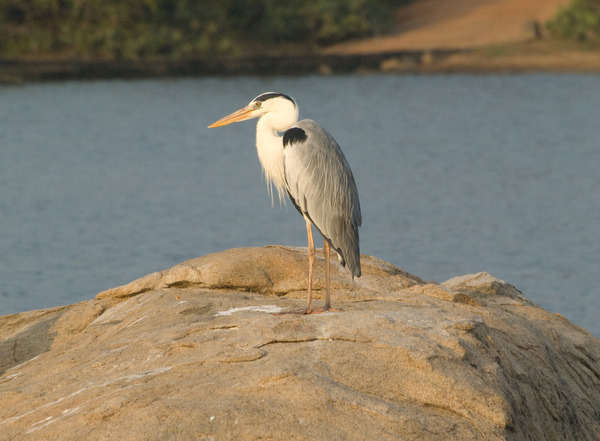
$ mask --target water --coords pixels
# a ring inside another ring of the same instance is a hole
[[[517,286],[532,300],[600,336],[599,256],[600,192],[598,114],[600,107],[600,76],[565,74],[533,74],[529,75],[337,76],[79,82],[0,87],[0,315],[92,299],[96,293],[198,256],[228,248],[272,244],[305,246],[305,228],[293,207],[271,207],[254,147],[254,122],[207,130],[206,125],[242,106],[262,91],[279,90],[298,98],[302,116],[320,121],[338,139],[353,169],[361,197],[364,225],[361,231],[361,251],[387,260],[425,279],[441,281],[457,275],[486,271]]]

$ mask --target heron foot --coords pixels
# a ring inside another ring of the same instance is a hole
[[[320,308],[314,309],[310,311],[305,311],[304,314],[317,314],[331,312],[342,312],[343,310],[339,308],[334,308],[328,307],[330,308]]]
[[[337,308],[318,308],[314,309],[314,308],[310,310],[306,309],[290,311],[285,311],[274,314],[277,315],[292,315],[290,314],[299,315],[305,315],[320,314],[330,312],[343,312],[343,309]]]

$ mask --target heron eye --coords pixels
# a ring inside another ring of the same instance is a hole
[[[256,102],[255,105],[256,108],[260,108],[262,106],[262,102]]]

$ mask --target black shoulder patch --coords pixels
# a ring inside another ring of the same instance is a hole
[[[306,133],[303,129],[297,127],[293,127],[285,132],[283,136],[283,142],[284,148],[291,144],[300,143],[306,141],[307,137],[308,137]]]

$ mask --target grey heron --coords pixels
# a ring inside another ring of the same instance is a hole
[[[256,129],[256,144],[258,156],[272,196],[272,186],[277,190],[280,202],[284,200],[286,192],[296,208],[305,219],[308,239],[308,292],[305,313],[312,313],[312,288],[315,254],[312,225],[323,235],[326,266],[326,294],[324,312],[331,309],[330,292],[330,248],[334,249],[342,266],[347,265],[353,278],[361,275],[359,240],[358,228],[362,223],[358,192],[351,169],[338,143],[325,129],[315,122],[307,119],[298,121],[299,109],[294,99],[282,93],[268,92],[256,97],[246,106],[210,125],[209,128],[224,126],[231,123],[259,117]]]

